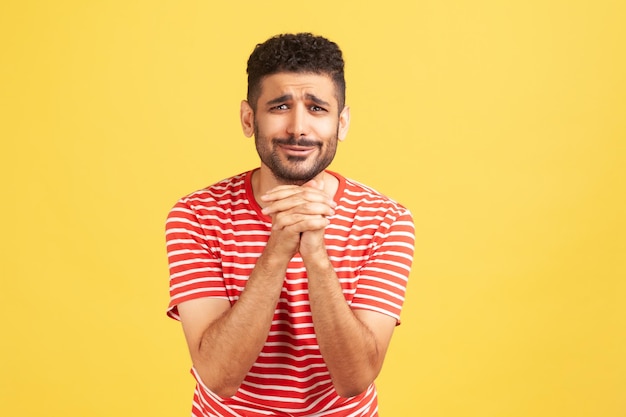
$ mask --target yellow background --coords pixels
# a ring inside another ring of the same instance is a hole
[[[382,417],[466,417],[562,416],[617,417],[626,415],[626,7],[622,1],[522,1],[486,0],[258,2],[159,1],[2,1],[0,8],[0,118],[2,194],[0,416],[189,416],[192,385],[187,352],[179,325],[165,316],[168,282],[162,225],[169,209],[180,196],[257,165],[253,142],[241,135],[237,108],[245,93],[245,62],[253,46],[278,32],[312,31],[337,41],[345,52],[352,128],[332,167],[385,193],[409,207],[415,215],[417,234],[416,256],[401,325],[396,332],[379,384]]]

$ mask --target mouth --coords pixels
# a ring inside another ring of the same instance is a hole
[[[282,151],[288,155],[302,157],[307,156],[315,151],[318,148],[315,146],[306,146],[284,145],[279,145]]]
[[[290,140],[276,140],[275,145],[285,154],[290,157],[296,157],[301,158],[306,157],[315,152],[320,146],[320,144],[312,140],[302,139],[296,142],[296,141],[292,139]]]

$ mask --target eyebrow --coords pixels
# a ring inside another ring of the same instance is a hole
[[[266,104],[269,105],[274,105],[289,101],[293,99],[293,94],[285,94],[268,101]],[[313,94],[306,94],[305,97],[307,99],[318,105],[326,106],[330,106],[330,103],[327,102],[318,97]]]

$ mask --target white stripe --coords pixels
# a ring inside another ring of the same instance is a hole
[[[404,275],[385,269],[373,267],[367,267],[368,272],[369,271],[375,271],[380,272],[383,276],[386,275],[392,276],[399,279],[403,282],[408,282],[408,278]],[[369,274],[363,274],[360,276],[366,276],[369,278],[383,282],[387,282],[376,277],[372,277],[371,278]],[[398,288],[402,288],[399,286],[393,282],[388,282],[390,285],[395,286]]]
[[[359,295],[359,299],[366,299],[371,300],[380,304],[388,305],[394,309],[399,311],[401,307],[400,305],[384,299],[364,294]],[[365,307],[367,306],[358,302],[353,302],[351,305],[352,308],[361,307],[366,309],[371,308],[380,308],[376,306]],[[394,314],[392,312],[387,310],[381,309],[380,311],[386,312],[386,314],[390,315]]]
[[[170,275],[171,280],[175,279],[179,277],[183,277],[189,275],[197,273],[200,273],[219,272],[221,268],[217,268],[213,267],[214,268],[197,268],[185,270],[181,272],[175,273]],[[209,274],[212,275],[214,274]]]
[[[202,283],[207,282],[205,283],[212,282],[218,282],[222,281],[222,279],[218,277],[214,277],[216,278],[200,278],[188,280],[184,282],[177,284],[171,284],[170,286],[171,290],[176,290],[174,289],[182,288],[195,284]],[[203,290],[206,291],[206,289]]]
[[[207,292],[209,293],[212,291],[207,291],[207,289],[195,289],[193,290],[185,291],[172,296],[171,299],[171,303],[175,305],[176,304],[178,304],[177,300],[186,297],[190,295]],[[218,298],[222,298],[224,297],[220,297]]]
[[[402,302],[404,301],[404,297],[397,294],[388,290],[373,286],[365,285],[359,285],[360,290],[361,289],[368,289],[373,291],[387,294],[387,296],[392,297]]]
[[[321,354],[313,354],[300,356],[296,356],[288,353],[284,353],[278,352],[274,353],[266,352],[261,352],[258,357],[273,358],[287,358],[296,362],[306,362],[310,360],[318,360],[322,358]]]
[[[260,378],[275,379],[283,380],[291,382],[303,383],[316,378],[323,377],[328,377],[328,382],[331,382],[328,371],[319,372],[315,373],[309,373],[307,377],[303,378],[294,377],[294,376],[286,374],[259,373],[258,373],[250,371],[247,375]]]

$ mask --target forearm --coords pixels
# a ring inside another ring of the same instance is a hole
[[[282,287],[287,263],[264,253],[257,262],[238,301],[204,331],[194,356],[194,366],[199,373],[205,385],[214,392],[225,397],[233,396],[261,351],[270,329],[276,306]]]
[[[314,326],[320,350],[329,370],[335,388],[341,396],[348,397],[360,394],[372,383],[380,371],[385,351],[381,352],[375,336],[366,325],[359,320],[350,308],[345,299],[339,282],[330,260],[326,257],[317,257],[306,266],[309,279],[309,294]]]
[[[299,241],[298,249],[307,271],[309,298],[313,323],[318,344],[336,390],[342,396],[348,397],[360,394],[370,385],[379,372],[391,332],[388,320],[383,327],[383,330],[376,328],[376,334],[352,312],[346,301],[325,247],[324,240],[325,227],[329,224],[328,216],[332,216],[336,205],[329,195],[325,194],[321,183],[312,182],[302,187],[278,187],[263,197],[264,201],[272,203],[264,209],[265,214],[274,214],[273,227],[289,229]],[[381,319],[373,319],[377,325]]]

